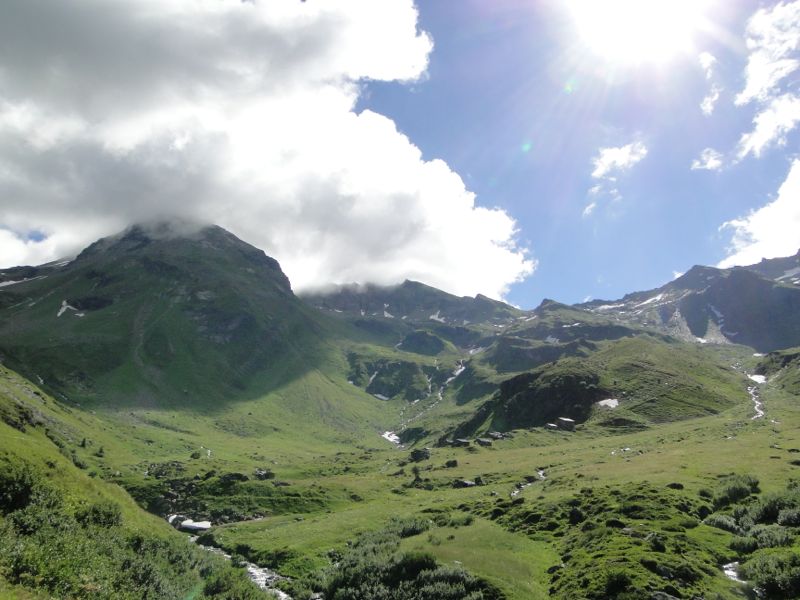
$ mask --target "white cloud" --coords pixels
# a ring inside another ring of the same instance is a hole
[[[790,94],[785,94],[774,99],[760,112],[754,118],[754,130],[742,135],[737,146],[737,156],[740,160],[751,153],[758,158],[766,148],[776,145],[780,146],[786,144],[786,137],[800,122],[800,97]]]
[[[770,8],[759,9],[749,20],[747,27],[747,46],[750,52],[745,73],[746,81],[745,89],[736,98],[736,104],[743,105],[755,100],[764,101],[773,96],[782,80],[800,67],[800,61],[795,55],[800,44],[800,0],[789,2],[781,2]]]
[[[702,113],[707,116],[710,116],[713,112],[722,92],[722,88],[714,83],[707,95],[702,99],[700,106]]]
[[[800,99],[795,90],[797,80],[787,79],[800,68],[800,0],[792,2],[781,2],[771,7],[758,10],[748,21],[747,32],[748,61],[745,71],[746,86],[736,97],[735,103],[740,106],[755,102],[758,107],[753,120],[754,129],[740,138],[736,153],[739,161],[750,154],[759,157],[764,150],[774,145],[786,144],[786,137],[800,122]]]
[[[691,168],[693,170],[719,170],[723,165],[723,158],[722,154],[711,148],[706,148],[701,153],[699,158],[692,161]]]
[[[601,148],[597,157],[593,160],[594,170],[591,174],[593,178],[600,179],[608,179],[614,176],[615,174],[629,169],[640,161],[646,156],[648,151],[645,145],[641,142],[637,141],[621,147],[613,147]]]
[[[743,217],[723,224],[721,229],[730,229],[733,233],[729,255],[717,265],[724,268],[736,265],[747,265],[757,263],[763,258],[770,258],[794,255],[800,247],[800,160],[795,160],[791,166],[788,176],[779,189],[777,196],[773,201]]]
[[[717,59],[709,52],[701,52],[698,56],[698,60],[705,73],[706,79],[711,79],[713,75],[714,69],[717,63]]]
[[[460,294],[482,293],[496,297],[535,268],[535,262],[515,244],[516,224],[504,210],[479,207],[459,176],[440,160],[424,161],[419,149],[387,118],[370,111],[354,112],[364,80],[411,81],[425,77],[432,40],[417,28],[417,12],[411,0],[321,2],[212,0],[123,1],[75,0],[52,3],[8,0],[0,24],[0,216],[0,263],[6,266],[52,260],[135,221],[174,215],[216,222],[280,260],[296,289],[337,282],[366,281],[389,283],[412,277]],[[47,234],[42,242],[23,241],[33,229]]]
[[[588,195],[596,198],[601,197],[609,198],[613,202],[621,201],[622,196],[617,186],[618,177],[646,157],[648,150],[642,142],[638,141],[619,147],[610,147],[600,148],[597,155],[592,161],[594,168],[591,177],[600,181],[588,190]],[[598,205],[598,199],[593,199],[583,209],[582,215],[584,219],[594,213]]]
[[[711,54],[707,52],[703,52],[698,56],[698,60],[705,74],[706,80],[712,83],[708,93],[701,102],[700,107],[704,115],[709,116],[712,114],[723,90],[723,88],[715,81],[716,77],[715,68],[718,60]]]

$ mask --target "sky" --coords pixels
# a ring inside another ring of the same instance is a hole
[[[777,2],[734,0],[363,0],[118,0],[6,0],[0,8],[0,267],[41,263],[73,255],[91,242],[134,223],[176,216],[221,225],[278,259],[296,291],[348,282],[391,284],[412,278],[460,295],[484,294],[532,309],[545,297],[571,303],[657,287],[698,263],[728,267],[796,253],[800,239],[800,0]]]

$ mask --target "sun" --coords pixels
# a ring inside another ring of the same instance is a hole
[[[692,51],[695,35],[706,27],[709,0],[569,0],[568,5],[580,42],[605,60],[616,64],[663,63],[681,54]]]

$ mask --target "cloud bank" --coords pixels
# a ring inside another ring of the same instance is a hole
[[[390,283],[411,277],[456,293],[502,296],[511,284],[532,273],[536,263],[515,242],[516,222],[502,210],[479,206],[459,176],[440,160],[425,160],[417,147],[388,118],[370,111],[354,112],[364,81],[414,81],[425,77],[433,40],[419,29],[413,0],[351,0],[329,3],[280,0],[245,2],[234,0],[161,1],[125,0],[111,4],[102,0],[8,0],[0,26],[0,262],[5,266],[56,259],[131,223],[160,217],[181,216],[220,224],[278,259],[297,289],[348,281]]]
[[[731,230],[733,234],[729,255],[717,265],[724,268],[736,265],[747,265],[757,263],[763,258],[771,258],[795,255],[800,247],[800,159],[796,159],[792,164],[787,178],[781,186],[776,197],[773,201],[743,217],[726,223],[721,228],[725,230]]]

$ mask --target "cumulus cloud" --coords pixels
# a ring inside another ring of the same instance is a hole
[[[591,216],[597,209],[599,198],[609,198],[613,201],[621,200],[622,196],[616,184],[619,176],[629,170],[636,164],[646,157],[648,150],[642,142],[637,141],[620,147],[610,147],[600,148],[597,155],[592,161],[594,168],[591,174],[592,178],[599,181],[588,190],[588,195],[593,198],[585,207],[581,213],[584,218]]]
[[[743,134],[739,141],[737,149],[737,158],[742,159],[751,153],[758,158],[765,149],[774,146],[781,146],[786,144],[787,136],[800,122],[800,97],[793,94],[784,94],[770,101],[767,106],[754,117],[754,129],[750,132]]]
[[[800,68],[800,0],[781,2],[769,8],[761,8],[749,19],[746,32],[749,55],[745,73],[745,88],[736,96],[735,103],[740,106],[755,102],[758,108],[753,121],[754,127],[752,131],[743,135],[738,144],[737,155],[740,160],[750,154],[758,157],[765,148],[786,143],[786,137],[800,122],[800,98],[796,90],[796,78],[789,78]]]
[[[721,229],[733,231],[729,255],[717,265],[724,268],[736,265],[747,265],[757,263],[763,258],[771,258],[794,255],[800,247],[800,160],[794,160],[787,177],[781,186],[776,197],[773,201],[743,217],[724,223]]]
[[[736,104],[743,105],[755,100],[767,100],[774,94],[782,80],[800,67],[800,62],[796,55],[800,41],[800,0],[789,2],[781,2],[770,8],[761,8],[749,19],[746,32],[749,55],[745,73],[746,83],[744,90],[736,96]]]
[[[119,1],[112,4],[101,0],[8,0],[0,26],[0,261],[5,266],[56,259],[131,223],[160,217],[183,216],[220,224],[279,260],[297,289],[348,281],[390,283],[411,277],[456,293],[502,296],[511,284],[532,273],[536,263],[515,242],[516,222],[503,210],[481,207],[461,179],[441,160],[424,161],[419,149],[385,116],[355,109],[364,81],[413,81],[425,77],[432,39],[418,28],[413,0],[349,0],[331,3],[278,0]],[[43,232],[43,240],[27,239],[32,230]]]
[[[645,145],[641,142],[637,141],[621,147],[609,147],[600,149],[598,155],[593,161],[594,169],[592,173],[592,177],[598,179],[607,179],[612,177],[619,173],[629,169],[640,161],[646,156],[648,151]]]
[[[701,152],[700,157],[692,161],[691,168],[693,170],[719,170],[723,165],[723,157],[721,153],[711,148],[706,148]]]

